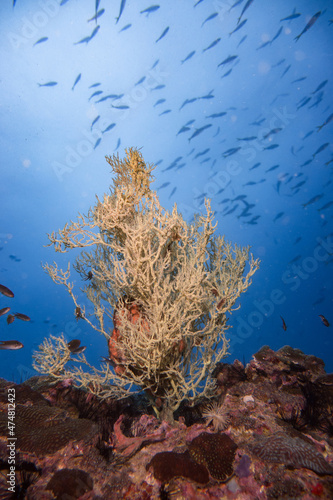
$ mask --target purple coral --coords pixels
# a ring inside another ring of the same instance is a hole
[[[281,433],[276,434],[265,438],[261,437],[256,444],[251,446],[251,451],[263,461],[282,463],[297,468],[306,468],[312,470],[318,474],[333,474],[333,468],[316,449],[312,444],[299,437],[294,437]]]
[[[248,455],[244,454],[241,458],[237,466],[235,471],[236,475],[240,478],[249,477],[251,473],[250,469],[251,461],[250,457]]]

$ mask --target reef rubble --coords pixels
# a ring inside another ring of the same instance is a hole
[[[0,500],[23,498],[32,500],[73,499],[87,500],[128,499],[257,499],[333,499],[333,374],[326,374],[322,360],[287,346],[275,352],[265,345],[245,367],[241,362],[218,363],[215,369],[216,390],[214,399],[202,399],[190,404],[184,401],[176,413],[174,423],[157,420],[149,400],[137,395],[121,400],[102,400],[73,386],[70,379],[56,382],[47,377],[34,377],[19,385],[0,378]],[[15,394],[15,480],[9,465],[8,393]],[[10,478],[15,485],[10,489]]]

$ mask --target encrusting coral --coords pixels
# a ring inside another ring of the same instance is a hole
[[[90,365],[83,353],[73,357],[63,336],[45,341],[34,355],[34,368],[57,379],[72,378],[78,387],[82,387],[101,397],[125,397],[135,390],[144,390],[151,400],[157,413],[163,408],[164,416],[170,417],[184,399],[193,400],[199,395],[210,396],[214,384],[211,376],[215,366],[228,353],[228,341],[225,336],[227,325],[226,313],[236,309],[235,302],[251,283],[251,278],[258,267],[258,261],[249,256],[249,248],[232,247],[223,237],[215,235],[216,227],[209,201],[205,202],[207,214],[196,216],[193,223],[186,223],[175,206],[171,212],[162,208],[156,193],[151,188],[153,166],[146,164],[138,150],[129,148],[123,161],[116,156],[106,158],[114,173],[113,184],[109,193],[84,215],[79,215],[77,222],[71,222],[57,233],[52,233],[49,238],[56,251],[63,252],[79,248],[83,250],[72,267],[87,284],[83,290],[93,307],[93,313],[89,314],[74,294],[70,266],[64,272],[55,265],[44,265],[53,281],[66,287],[75,304],[76,317],[84,320],[95,330],[104,335],[108,342],[109,357],[98,369]]]

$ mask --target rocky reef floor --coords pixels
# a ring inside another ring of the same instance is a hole
[[[219,363],[215,368],[216,394],[211,400],[200,400],[195,405],[181,404],[172,423],[158,420],[145,396],[135,396],[123,401],[101,400],[74,387],[70,379],[55,383],[47,377],[34,377],[19,385],[0,378],[0,500],[21,499],[39,500],[64,499],[96,500],[203,499],[333,499],[333,374],[326,374],[322,360],[287,346],[275,352],[265,345],[245,367],[237,360],[233,364]]]

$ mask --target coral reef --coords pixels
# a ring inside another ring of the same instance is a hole
[[[228,353],[228,341],[225,334],[228,327],[226,314],[240,307],[234,303],[251,283],[251,279],[259,264],[250,254],[248,248],[233,247],[217,234],[209,201],[206,200],[206,215],[198,215],[191,224],[185,222],[175,205],[171,212],[162,208],[156,193],[151,188],[153,166],[146,164],[138,150],[130,149],[123,161],[116,156],[106,158],[114,174],[111,192],[90,209],[87,216],[79,215],[77,222],[71,222],[57,233],[52,233],[49,238],[56,251],[65,252],[74,249],[83,249],[72,267],[86,284],[84,290],[86,302],[80,301],[74,294],[74,284],[70,282],[71,274],[70,263],[65,271],[58,268],[57,264],[44,266],[54,282],[65,286],[74,301],[76,318],[85,321],[95,330],[104,335],[108,343],[109,356],[99,369],[90,365],[83,353],[74,356],[63,336],[47,338],[34,355],[34,368],[41,373],[50,375],[56,379],[73,379],[76,385],[103,398],[124,398],[139,387],[149,396],[157,414],[160,410],[172,420],[172,415],[184,399],[194,401],[199,395],[209,397],[214,389],[212,373],[215,366]]]
[[[144,407],[138,396],[132,396],[125,401],[103,400],[73,386],[70,381],[63,382],[55,381],[50,377],[34,377],[23,384],[17,385],[0,379],[0,421],[4,422],[7,415],[8,389],[14,389],[17,396],[16,420],[21,428],[25,421],[25,431],[21,430],[16,443],[16,461],[15,494],[10,493],[6,479],[9,468],[7,457],[8,428],[4,425],[0,425],[0,497],[5,499],[50,500],[65,498],[92,500],[111,500],[209,499],[214,498],[233,499],[290,499],[307,500],[315,498],[326,500],[333,498],[333,453],[331,397],[331,375],[326,374],[321,360],[288,346],[276,352],[265,346],[245,368],[238,360],[231,365],[219,363],[215,372],[216,379],[225,380],[226,387],[216,383],[214,410],[218,412],[218,403],[229,416],[223,433],[214,431],[214,420],[203,421],[207,401],[195,406],[182,404],[177,411],[178,421],[170,422],[157,420],[150,406]],[[320,395],[327,424],[313,419],[306,409],[317,387],[322,391]],[[64,434],[62,443],[58,441],[60,420],[65,425],[75,423],[79,429],[82,422],[90,430],[85,434]],[[42,437],[39,448],[26,450],[24,432],[29,435],[30,430]],[[302,416],[302,431],[295,429],[289,417],[293,412],[296,407]],[[326,385],[328,395],[324,398],[323,389]],[[52,444],[53,438],[58,442],[55,448]],[[306,389],[310,383],[311,392]]]
[[[226,434],[214,434],[206,432],[202,433],[191,441],[189,448],[191,456],[199,463],[206,465],[212,477],[223,482],[233,474],[233,464],[237,447],[236,443]]]
[[[279,432],[268,437],[258,436],[258,442],[250,448],[252,452],[264,461],[275,463],[281,463],[287,466],[291,466],[295,468],[300,468],[304,467],[312,470],[319,474],[333,474],[333,467],[325,461],[321,453],[318,452],[312,443],[305,440],[301,433],[299,437],[287,435]]]

